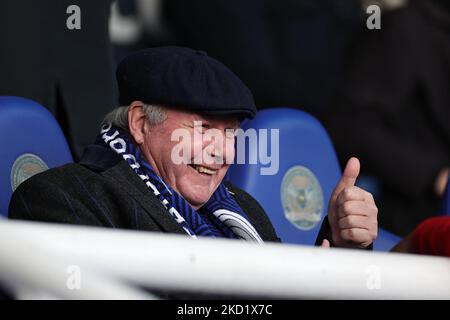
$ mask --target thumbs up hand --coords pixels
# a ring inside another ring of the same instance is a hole
[[[360,170],[360,164],[358,158],[349,158],[341,178],[334,190],[329,203],[328,212],[328,217],[332,232],[332,240],[335,246],[339,247],[360,248],[364,248],[370,245],[377,237],[377,216],[378,210],[375,204],[372,194],[354,185]]]

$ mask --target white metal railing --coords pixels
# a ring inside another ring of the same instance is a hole
[[[450,299],[450,258],[388,253],[368,252],[363,250],[331,249],[282,244],[268,244],[261,245],[239,241],[207,238],[191,239],[181,235],[177,235],[52,224],[0,220],[0,282],[5,283],[15,292],[45,292],[57,298],[147,299],[154,298],[131,284],[159,289],[246,295],[280,298],[363,299]],[[67,281],[72,276],[67,268],[75,266],[80,270],[81,288],[68,288]]]

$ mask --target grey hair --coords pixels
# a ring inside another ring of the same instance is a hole
[[[115,126],[123,129],[128,131],[128,112],[129,106],[119,106],[106,115],[102,121],[102,125],[109,123]],[[164,107],[155,105],[143,104],[143,110],[148,122],[152,125],[156,125],[166,120],[167,115],[164,109]]]

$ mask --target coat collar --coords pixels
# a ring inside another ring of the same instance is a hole
[[[79,162],[82,165],[96,172],[101,172],[111,168],[122,160],[121,157],[103,144],[98,142],[88,146],[85,150]]]

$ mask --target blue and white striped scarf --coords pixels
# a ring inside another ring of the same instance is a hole
[[[161,202],[168,212],[185,231],[188,235],[194,238],[198,236],[234,238],[263,243],[263,241],[256,230],[251,224],[247,216],[237,203],[223,183],[220,184],[207,203],[205,204],[197,211],[192,208],[185,199],[168,185],[158,176],[139,150],[134,144],[128,134],[121,129],[113,126],[111,124],[107,124],[102,127],[100,134],[101,140],[128,163],[131,168],[142,180],[152,192]]]

